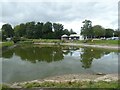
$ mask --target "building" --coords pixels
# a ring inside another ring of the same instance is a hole
[[[61,40],[83,40],[83,37],[81,35],[77,34],[71,34],[70,36],[66,35],[62,35],[61,38]]]
[[[61,38],[61,40],[69,40],[69,36],[67,35],[62,35]]]
[[[69,40],[79,40],[80,39],[80,35],[76,34],[72,34],[69,36]]]

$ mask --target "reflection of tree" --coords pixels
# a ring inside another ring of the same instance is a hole
[[[2,53],[2,57],[5,58],[11,58],[13,55],[14,54],[18,56],[23,60],[25,60],[29,61],[33,63],[35,63],[39,61],[45,61],[49,63],[49,62],[63,60],[65,54],[66,55],[71,53],[72,56],[72,53],[70,52],[73,52],[79,49],[81,54],[80,57],[81,57],[82,67],[86,69],[86,68],[90,68],[93,60],[96,59],[98,59],[102,57],[103,55],[108,54],[112,51],[108,50],[101,49],[89,48],[83,48],[80,50],[79,48],[75,47],[70,47],[66,46],[58,47],[54,46],[56,47],[42,47],[38,46],[40,47],[34,46],[20,46],[16,47],[12,49],[6,51]]]
[[[8,50],[4,52],[2,52],[2,57],[7,58],[12,58],[14,52],[12,51],[14,50]]]
[[[27,60],[31,62],[36,63],[38,61],[44,61],[49,62],[62,60],[64,57],[63,56],[62,49],[59,47],[60,48],[56,47],[33,47],[29,46],[31,47],[27,46],[29,47],[17,47],[13,49],[12,48],[12,52],[8,52],[4,53],[3,57],[7,57],[7,55],[11,55],[12,58],[12,54],[15,53],[15,55],[20,56],[22,60]]]
[[[84,48],[82,52],[83,52],[81,55],[81,61],[83,65],[81,66],[86,69],[86,68],[90,68],[92,63],[93,59],[98,59],[102,57],[103,55],[108,54],[111,52],[109,51],[105,51],[101,49],[96,49],[98,48],[94,49],[96,48]]]

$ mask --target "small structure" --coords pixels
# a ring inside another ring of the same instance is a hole
[[[11,38],[6,38],[7,41],[11,41],[13,39]]]
[[[61,40],[69,40],[69,36],[67,35],[62,35],[61,38]]]
[[[62,35],[61,38],[61,40],[83,40],[84,39],[83,36],[82,36],[78,34],[71,34],[70,36],[66,35]]]
[[[80,35],[76,34],[72,34],[69,36],[69,40],[79,40],[80,39]]]

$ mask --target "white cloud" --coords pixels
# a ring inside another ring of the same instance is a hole
[[[0,30],[2,27],[2,25],[6,24],[1,22],[0,23]]]
[[[116,29],[118,26],[118,0],[100,0],[96,2],[96,0],[76,0],[76,2],[73,1],[75,0],[45,0],[41,0],[37,2],[37,0],[29,0],[31,1],[23,0],[18,0],[17,2],[14,0],[7,1],[9,0],[7,0],[1,1],[3,11],[1,16],[0,17],[1,19],[2,17],[2,23],[6,23],[5,22],[9,23],[13,25],[19,24],[24,22],[33,21],[40,21],[44,22],[48,21],[55,22],[59,22],[63,24],[65,28],[69,29],[73,28],[72,29],[78,33],[80,33],[80,30],[82,25],[82,21],[86,19],[88,19],[92,21],[94,26],[98,24],[101,25],[105,28],[111,28]],[[13,1],[15,2],[12,2]]]
[[[1,0],[1,2],[95,2],[97,1],[95,0]],[[120,0],[98,0],[97,2],[118,2]]]
[[[64,26],[64,28],[69,30],[72,29],[77,33],[79,34],[81,29],[82,24],[83,25],[81,21],[72,21],[74,22],[70,22],[64,23],[66,22],[59,22],[62,23]]]

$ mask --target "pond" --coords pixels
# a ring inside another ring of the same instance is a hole
[[[43,78],[54,76],[68,74],[75,74],[79,73],[85,74],[87,73],[92,74],[100,72],[103,73],[107,74],[110,73],[118,73],[118,52],[114,50],[115,51],[105,49],[91,48],[84,47],[66,46],[55,46],[29,45],[19,45],[15,47],[2,52],[2,75],[3,83],[9,83],[25,81],[33,80],[38,79],[45,79]]]

